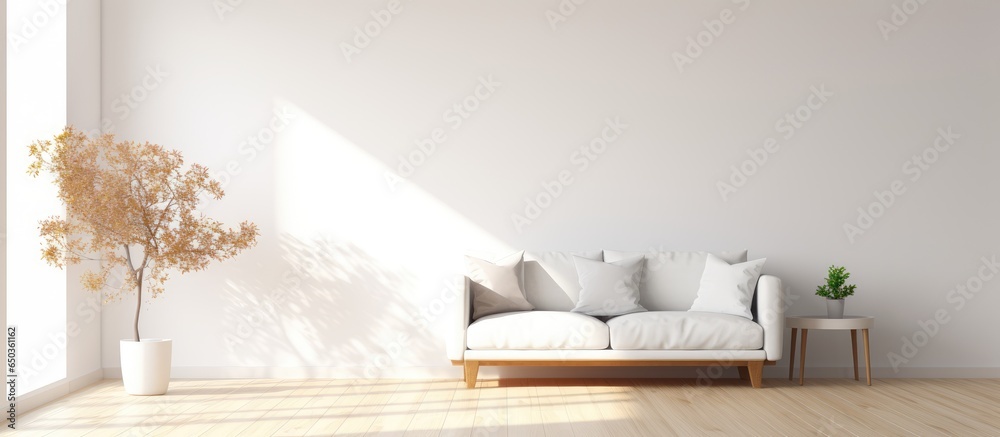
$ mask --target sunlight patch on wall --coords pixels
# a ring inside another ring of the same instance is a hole
[[[269,250],[261,253],[261,281],[227,280],[225,324],[231,327],[225,342],[233,359],[242,365],[325,366],[356,369],[355,376],[378,377],[383,370],[446,360],[445,340],[451,328],[447,306],[456,302],[463,273],[462,256],[469,247],[507,252],[510,248],[419,187],[403,183],[391,189],[385,178],[388,168],[357,145],[290,102],[277,101],[274,106],[294,114],[294,120],[272,142],[273,198],[260,198],[258,207],[272,209],[273,225],[262,229]]]
[[[454,210],[415,185],[401,181],[393,191],[385,177],[388,167],[368,154],[363,149],[292,104],[280,102],[300,116],[280,139],[276,147],[277,185],[276,207],[278,226],[282,231],[302,236],[323,235],[353,242],[380,259],[417,269],[441,270],[441,262],[451,259],[457,263],[468,248],[491,248],[500,251],[512,249],[475,225]]]

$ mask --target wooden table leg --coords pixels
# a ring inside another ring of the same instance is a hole
[[[863,329],[863,334],[865,354],[867,381],[867,385],[871,386],[872,382],[871,375],[870,350],[869,335],[869,329],[865,328],[867,329]]]
[[[806,360],[805,362],[806,355],[807,337],[808,329],[802,329],[801,348],[799,364],[800,368],[800,385],[804,385],[804,370],[806,366]]]
[[[793,381],[793,375],[795,364],[796,341],[797,339],[797,328],[791,328],[790,360],[789,367],[789,375],[788,379]]]
[[[852,349],[854,369],[854,378],[857,382],[859,379],[858,353],[857,346],[857,330],[852,328],[851,333]]]

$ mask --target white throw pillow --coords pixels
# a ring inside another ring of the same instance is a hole
[[[470,286],[473,297],[473,320],[489,315],[506,312],[531,310],[535,308],[525,299],[523,277],[523,250],[502,259],[496,263],[470,256],[466,256],[467,274],[472,282]]]
[[[666,251],[652,249],[646,252],[625,252],[604,250],[604,261],[613,262],[639,255],[644,255],[646,260],[643,270],[643,277],[639,284],[640,296],[640,304],[649,311],[683,311],[689,308],[696,297],[704,270],[708,252]],[[713,254],[731,264],[747,262],[747,250],[725,252],[713,252]]]
[[[576,307],[571,311],[594,316],[615,316],[647,310],[639,304],[639,292],[638,285],[641,277],[644,258],[640,256],[625,259],[611,263],[597,261],[575,256],[574,260],[577,268],[581,289]]]
[[[740,316],[752,320],[751,306],[754,290],[766,259],[760,259],[732,265],[709,253],[697,296],[689,311],[712,312]]]

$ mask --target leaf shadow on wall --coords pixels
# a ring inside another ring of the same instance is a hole
[[[425,357],[432,351],[427,342],[416,341],[410,336],[418,330],[413,304],[406,300],[406,289],[413,289],[414,275],[402,268],[390,268],[353,243],[336,241],[320,237],[305,240],[286,233],[277,238],[278,251],[262,251],[265,258],[254,263],[279,275],[242,275],[227,281],[225,292],[226,305],[223,313],[225,353],[242,366],[254,367],[261,366],[316,368],[307,371],[307,377],[337,376],[378,377],[385,368],[413,365],[415,357]],[[336,367],[338,373],[324,373],[324,368]],[[277,269],[273,264],[265,267],[264,263],[278,263]]]

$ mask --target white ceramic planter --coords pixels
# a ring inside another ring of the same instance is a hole
[[[168,339],[144,339],[139,342],[131,340],[121,340],[120,345],[122,377],[126,393],[133,395],[161,395],[166,393],[169,386],[172,350],[172,341]]]
[[[845,303],[844,299],[826,299],[828,318],[835,319],[843,319]]]

